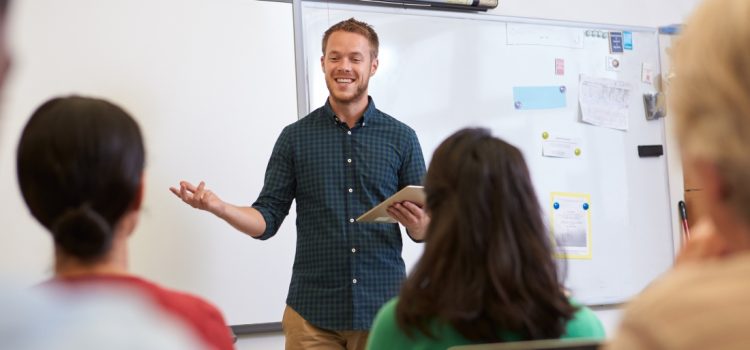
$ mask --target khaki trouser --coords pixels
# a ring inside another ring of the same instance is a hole
[[[282,326],[285,337],[285,350],[331,350],[335,349],[348,350],[364,350],[366,346],[368,333],[367,331],[332,331],[319,328],[311,324],[295,311],[287,305],[285,309],[282,321]]]

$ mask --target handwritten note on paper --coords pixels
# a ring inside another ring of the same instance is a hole
[[[591,259],[592,252],[591,237],[590,196],[587,194],[573,193],[553,192],[551,196],[552,207],[551,216],[553,235],[556,252],[559,257],[586,259]]]
[[[632,85],[626,82],[612,79],[590,77],[580,74],[579,97],[579,102],[583,121],[593,125],[621,130],[628,130],[629,103],[629,98]]]

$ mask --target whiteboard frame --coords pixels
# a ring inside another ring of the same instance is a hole
[[[299,118],[306,116],[311,111],[310,100],[309,78],[304,40],[303,6],[313,8],[325,8],[333,10],[344,10],[375,13],[421,15],[440,18],[467,19],[512,23],[556,26],[614,31],[620,31],[641,32],[659,34],[657,27],[617,25],[602,23],[570,21],[496,15],[488,13],[470,13],[418,8],[395,8],[391,6],[378,6],[374,4],[367,5],[347,3],[341,1],[329,2],[310,0],[292,0],[295,39],[295,62],[297,73],[305,75],[297,78],[297,95]],[[674,139],[670,131],[669,122],[665,121],[665,130],[662,136],[665,143],[665,153],[667,168],[666,186],[668,190],[670,213],[670,221],[672,229],[673,253],[672,260],[676,257],[682,244],[679,212],[677,206],[678,201],[684,200],[684,182],[682,178],[682,168],[681,163]],[[659,40],[659,56],[655,66],[661,75],[663,62],[661,40]],[[616,301],[609,303],[598,303],[587,306],[614,306],[621,305],[623,301]]]

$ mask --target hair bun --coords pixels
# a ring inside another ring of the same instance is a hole
[[[100,257],[109,250],[111,243],[111,239],[112,229],[105,219],[97,212],[91,208],[87,202],[78,207],[65,211],[54,223],[51,229],[56,244],[66,252],[83,260],[91,260]]]

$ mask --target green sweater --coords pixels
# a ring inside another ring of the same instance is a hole
[[[426,349],[446,349],[452,346],[473,344],[450,326],[436,321],[431,324],[431,332],[439,339],[433,339],[415,330],[413,334],[414,338],[408,337],[397,325],[395,314],[398,300],[394,298],[387,303],[381,308],[376,317],[370,332],[367,346],[367,350],[386,350],[409,349],[415,350]],[[561,338],[581,338],[604,339],[605,333],[602,324],[592,311],[586,307],[575,304],[581,308],[568,323],[565,332]],[[518,336],[510,334],[505,339],[509,341],[521,340]]]

